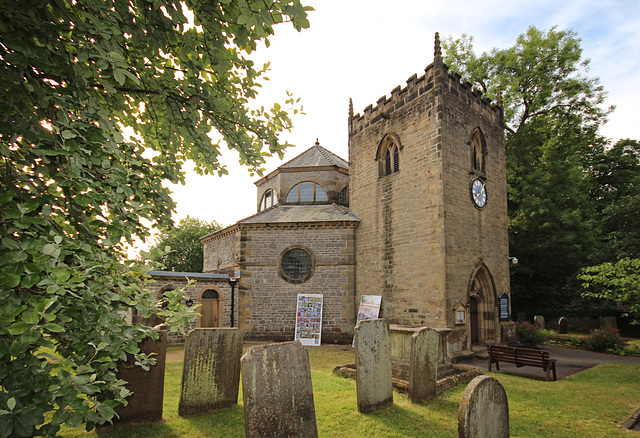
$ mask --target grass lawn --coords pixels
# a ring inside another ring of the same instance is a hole
[[[504,386],[509,400],[511,437],[631,437],[633,432],[623,431],[618,428],[640,405],[640,367],[635,365],[603,364],[560,381],[546,382],[492,373]],[[465,387],[464,383],[446,392],[427,405],[411,404],[405,395],[394,392],[394,405],[366,415],[357,412],[355,380],[334,376],[332,370],[334,366],[355,361],[351,347],[323,347],[309,349],[318,429],[320,437],[457,437],[457,414],[460,400]],[[63,429],[62,436],[69,437],[245,437],[241,389],[239,406],[182,419],[177,415],[182,367],[182,362],[167,362],[165,381],[163,422],[122,426],[88,433],[81,429]]]

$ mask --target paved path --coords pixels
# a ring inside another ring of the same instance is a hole
[[[640,366],[640,358],[634,357],[624,357],[610,354],[598,353],[575,349],[551,346],[544,346],[542,349],[550,352],[550,357],[557,360],[556,365],[558,379],[562,379],[569,376],[602,363],[617,363],[634,364]],[[538,380],[546,380],[546,374],[542,368],[538,368],[527,366],[518,369],[514,364],[500,363],[500,371],[496,371],[494,365],[493,370],[494,372],[530,378]],[[473,362],[473,365],[488,372],[488,359],[481,359]]]

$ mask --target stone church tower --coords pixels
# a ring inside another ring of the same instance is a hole
[[[392,324],[449,328],[449,353],[454,355],[476,345],[501,341],[501,321],[509,311],[509,273],[505,152],[502,110],[465,83],[443,63],[439,39],[436,33],[434,62],[427,67],[424,76],[412,75],[404,88],[396,87],[389,98],[382,96],[375,106],[366,106],[363,115],[349,113],[350,210],[361,219],[356,233],[356,301],[363,295],[383,295],[381,315]],[[502,294],[502,315],[498,305]]]

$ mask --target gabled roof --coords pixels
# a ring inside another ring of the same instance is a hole
[[[239,221],[238,224],[286,223],[290,223],[303,222],[307,223],[314,222],[359,222],[360,220],[357,216],[350,212],[348,208],[334,204],[326,205],[278,205],[262,212]]]
[[[321,146],[317,139],[315,145],[291,160],[279,167],[280,168],[316,167],[327,166],[337,166],[344,169],[349,169],[348,162],[331,152]]]

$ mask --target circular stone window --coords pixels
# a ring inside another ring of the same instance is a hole
[[[313,272],[314,262],[313,258],[309,251],[302,248],[297,247],[285,251],[281,257],[279,265],[279,270],[283,278],[287,281],[294,283],[301,283],[307,281],[311,276]]]

